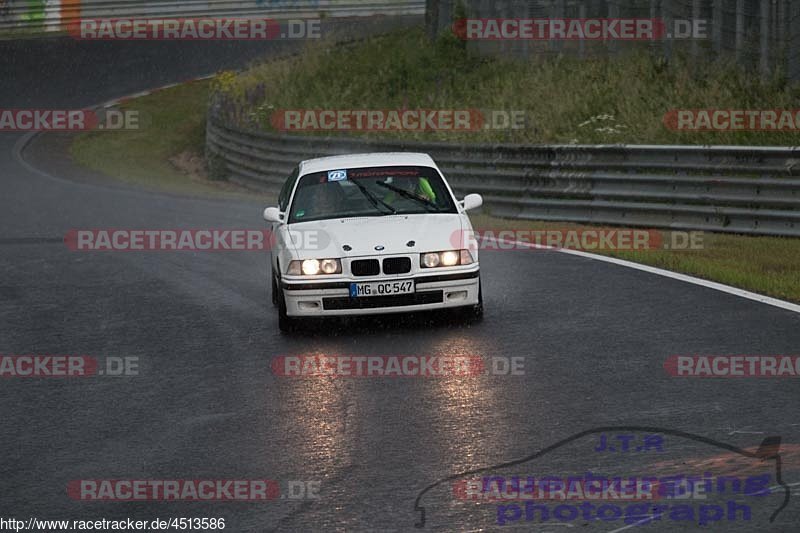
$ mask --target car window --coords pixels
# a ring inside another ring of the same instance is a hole
[[[349,169],[340,169],[311,173],[301,177],[290,211],[289,223],[336,218],[362,216],[381,216],[395,214],[456,213],[456,207],[451,195],[438,171],[432,167],[403,166],[399,167],[373,167]]]

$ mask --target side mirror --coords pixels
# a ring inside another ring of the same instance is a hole
[[[461,202],[464,210],[468,211],[482,206],[483,202],[482,196],[480,194],[476,194],[472,193],[465,196],[463,201]]]
[[[277,207],[267,207],[263,213],[263,217],[267,222],[278,223],[283,223],[283,215]]]

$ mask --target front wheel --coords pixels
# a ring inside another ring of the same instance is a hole
[[[472,307],[471,312],[471,317],[474,321],[478,321],[482,320],[484,312],[482,294],[482,289],[481,284],[479,279],[479,294],[478,303]]]
[[[479,280],[479,291],[477,304],[456,308],[453,311],[456,317],[465,324],[470,324],[480,322],[483,317],[483,309],[482,288]]]
[[[271,275],[271,301],[273,306],[277,307],[279,302],[278,295],[279,285],[275,276],[273,272]]]
[[[288,316],[286,304],[282,289],[279,289],[277,293],[279,322],[279,330],[286,333],[294,331],[296,326],[295,320]]]

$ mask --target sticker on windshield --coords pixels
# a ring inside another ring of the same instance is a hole
[[[347,178],[347,170],[334,170],[332,171],[328,171],[328,181],[331,182],[346,180]]]

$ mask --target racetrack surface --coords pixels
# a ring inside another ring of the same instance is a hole
[[[544,251],[486,251],[480,256],[486,318],[471,326],[449,316],[338,321],[289,336],[278,333],[276,311],[269,303],[265,254],[253,252],[78,253],[69,251],[61,239],[74,228],[263,228],[262,205],[253,202],[183,197],[75,181],[35,170],[37,161],[18,158],[21,133],[0,133],[0,354],[80,354],[140,358],[138,378],[0,379],[3,418],[0,504],[4,517],[57,519],[225,517],[228,531],[409,531],[420,518],[413,505],[421,489],[447,476],[524,457],[571,435],[598,426],[648,426],[685,431],[744,448],[756,447],[766,436],[780,436],[786,445],[800,444],[798,379],[679,379],[668,376],[661,365],[672,354],[798,354],[800,315],[705,288],[591,259]],[[286,43],[120,43],[38,39],[27,42],[0,42],[0,108],[92,106],[130,93],[240,65],[253,56],[286,52]],[[525,375],[427,379],[415,378],[292,379],[274,376],[269,365],[276,356],[304,354],[389,355],[471,355],[525,358]],[[257,479],[320,481],[320,499],[304,501],[240,502],[85,502],[68,498],[67,483],[79,479]],[[531,462],[524,472],[557,466],[579,470],[647,468],[655,459],[644,454],[598,454],[593,439]],[[426,495],[427,530],[495,530],[493,506],[462,509],[442,492]],[[766,520],[782,498],[775,494],[753,504],[753,520],[723,522],[725,531],[796,531],[800,510],[796,493],[772,524]],[[695,441],[666,438],[665,457],[685,466],[718,457],[724,451]],[[521,520],[516,525],[541,532],[581,527],[608,532],[625,526],[624,522],[578,521],[536,526]],[[785,483],[800,482],[800,463],[795,452],[782,464]],[[662,521],[645,527],[655,530],[692,530],[693,522]]]

